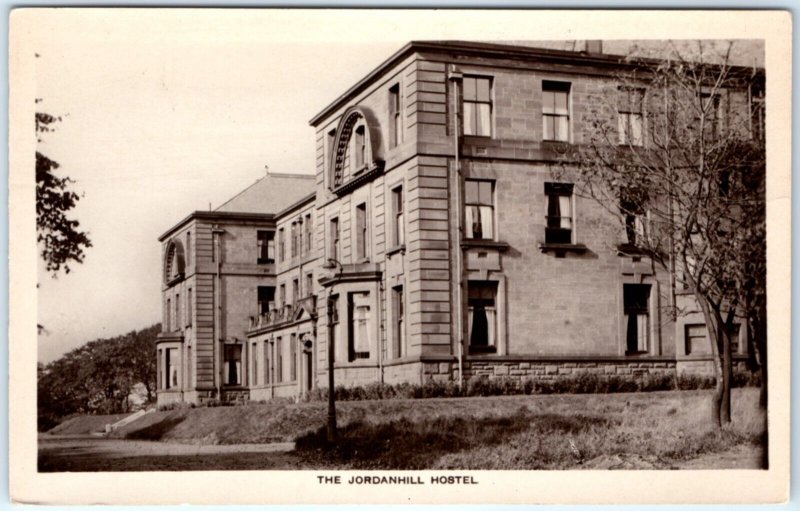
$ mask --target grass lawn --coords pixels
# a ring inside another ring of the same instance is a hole
[[[189,408],[153,413],[113,434],[119,438],[205,444],[236,444],[297,441],[297,450],[286,454],[292,461],[284,468],[395,469],[553,469],[599,468],[670,468],[698,457],[764,445],[764,414],[758,408],[758,388],[746,388],[733,390],[733,425],[718,430],[709,421],[711,390],[615,394],[546,395],[337,402],[339,441],[334,450],[325,446],[326,403],[256,404],[235,407]]]

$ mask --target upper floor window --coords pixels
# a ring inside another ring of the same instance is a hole
[[[284,228],[280,228],[278,232],[278,243],[279,261],[285,261],[285,243]]]
[[[187,265],[191,264],[192,246],[191,230],[186,233],[186,263]]]
[[[463,135],[484,136],[488,137],[492,135],[492,120],[491,79],[487,77],[464,76],[463,81]]]
[[[330,218],[330,223],[329,227],[330,231],[330,245],[329,258],[335,261],[340,262],[340,237],[339,222],[338,217]]]
[[[393,226],[392,239],[394,246],[399,246],[405,244],[404,229],[404,204],[403,189],[401,185],[392,190]]]
[[[357,260],[363,260],[369,257],[367,234],[367,207],[366,203],[362,203],[356,206],[356,254]]]
[[[295,278],[292,282],[292,299],[295,303],[300,298],[299,279]]]
[[[566,82],[546,81],[542,81],[542,88],[543,139],[546,140],[569,142],[570,137],[569,132],[570,115],[569,108],[569,103],[570,83]]]
[[[619,143],[624,145],[643,146],[643,111],[644,89],[628,87],[623,87],[619,89],[618,102],[618,123]]]
[[[569,183],[545,183],[545,191],[547,202],[547,219],[545,237],[545,243],[569,244],[572,243],[573,220],[573,185]]]
[[[354,153],[354,170],[357,171],[364,167],[366,160],[366,144],[365,127],[363,124],[355,128],[353,149]]]
[[[389,89],[389,102],[390,124],[390,141],[391,147],[397,147],[402,141],[402,114],[400,90],[400,84],[396,84]]]
[[[285,284],[280,284],[279,291],[280,295],[279,296],[281,307],[285,306],[287,302],[286,301],[286,288]]]
[[[313,284],[313,273],[308,273],[306,276],[306,283],[305,296],[309,296],[313,295],[314,291]]]
[[[494,239],[494,202],[493,195],[494,181],[473,180],[469,179],[465,181],[465,211],[466,237],[472,239]]]
[[[271,286],[258,286],[257,291],[258,312],[262,314],[266,313],[275,308],[274,303],[275,288]]]
[[[335,142],[336,134],[336,130],[335,128],[327,132],[324,142],[324,149],[325,161],[324,163],[325,169],[330,170],[333,163],[332,155]]]
[[[192,288],[188,288],[187,293],[187,311],[186,326],[191,327],[193,323],[193,300],[192,296],[193,296]]]
[[[305,243],[304,245],[306,253],[310,252],[312,247],[312,223],[311,219],[312,217],[310,213],[305,215],[304,230],[305,228]]]
[[[257,250],[258,254],[257,261],[258,264],[274,264],[274,253],[275,249],[274,242],[274,231],[261,231],[257,231]]]
[[[705,139],[713,140],[718,138],[721,133],[721,119],[722,121],[720,94],[701,93],[699,98],[700,104],[700,111],[702,115],[703,123],[703,131]],[[698,122],[700,122],[700,116],[698,116]]]

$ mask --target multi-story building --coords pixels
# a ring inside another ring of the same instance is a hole
[[[167,327],[159,345],[160,402],[175,387],[182,388],[186,401],[225,395],[228,388],[254,400],[299,395],[312,388],[327,385],[328,347],[332,343],[337,385],[460,380],[477,377],[554,378],[583,371],[619,375],[704,369],[711,359],[700,315],[675,319],[663,312],[672,290],[669,275],[632,247],[640,218],[624,225],[593,201],[576,196],[570,181],[571,147],[586,143],[591,115],[619,116],[620,138],[635,144],[644,143],[642,102],[633,100],[620,112],[601,109],[592,98],[621,92],[615,73],[630,65],[618,57],[595,52],[571,52],[482,43],[410,42],[310,120],[316,136],[316,168],[313,183],[289,204],[263,187],[252,192],[261,211],[195,213],[165,234],[165,325],[176,325],[171,307],[201,275],[210,283],[221,277],[211,252],[217,230],[244,229],[233,236],[229,250],[243,257],[235,263],[242,287],[220,287],[216,318],[209,298],[194,297],[196,314],[205,313],[204,333]],[[197,230],[208,265],[203,273],[181,258],[179,240],[188,229]],[[275,232],[275,262],[262,266],[255,263],[255,232]],[[720,109],[747,108],[750,97],[747,89],[726,91]],[[737,357],[743,360],[746,342],[737,342]],[[183,361],[184,372],[172,368],[176,358]],[[213,295],[213,286],[205,284],[205,296]]]

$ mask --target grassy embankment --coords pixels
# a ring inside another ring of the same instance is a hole
[[[706,454],[725,451],[735,446],[760,445],[763,440],[764,416],[758,409],[758,388],[734,389],[732,425],[719,430],[710,425],[710,391],[696,391],[591,395],[551,395],[413,400],[354,401],[337,403],[340,442],[334,450],[325,448],[326,403],[279,404],[271,403],[235,407],[185,408],[154,413],[114,433],[114,437],[212,444],[260,443],[297,440],[297,450],[292,453],[304,468],[357,468],[428,469],[449,468],[480,469],[560,469],[616,465],[634,468],[662,468]]]

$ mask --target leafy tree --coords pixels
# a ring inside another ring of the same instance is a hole
[[[37,242],[41,247],[41,254],[46,264],[47,271],[56,274],[62,267],[66,273],[70,272],[69,262],[82,263],[85,257],[84,249],[93,246],[87,233],[79,229],[79,222],[67,216],[81,197],[68,187],[73,181],[68,177],[59,177],[56,172],[59,168],[59,164],[36,150],[36,184]],[[53,131],[53,124],[62,119],[41,111],[34,114],[38,141],[41,142],[41,134]]]
[[[146,390],[145,405],[154,402],[156,383],[156,354],[155,341],[160,328],[160,323],[147,328],[110,339],[100,339],[92,341],[67,353],[59,359],[46,365],[38,364],[38,417],[40,430],[49,429],[71,414],[112,414],[132,411],[133,405],[130,398],[140,383]]]
[[[702,311],[709,334],[717,381],[712,410],[713,420],[720,425],[731,421],[730,388],[732,377],[731,336],[737,314],[743,314],[755,336],[749,340],[758,355],[763,379],[766,380],[766,336],[765,150],[751,115],[750,100],[763,85],[763,74],[730,65],[731,45],[717,52],[700,42],[691,56],[673,49],[667,59],[630,59],[630,66],[603,94],[592,98],[588,118],[591,128],[587,143],[577,150],[578,193],[591,198],[619,217],[629,237],[629,250],[649,258],[671,274],[670,306],[674,317],[697,307]],[[674,290],[681,288],[693,296],[693,303],[683,310]]]

